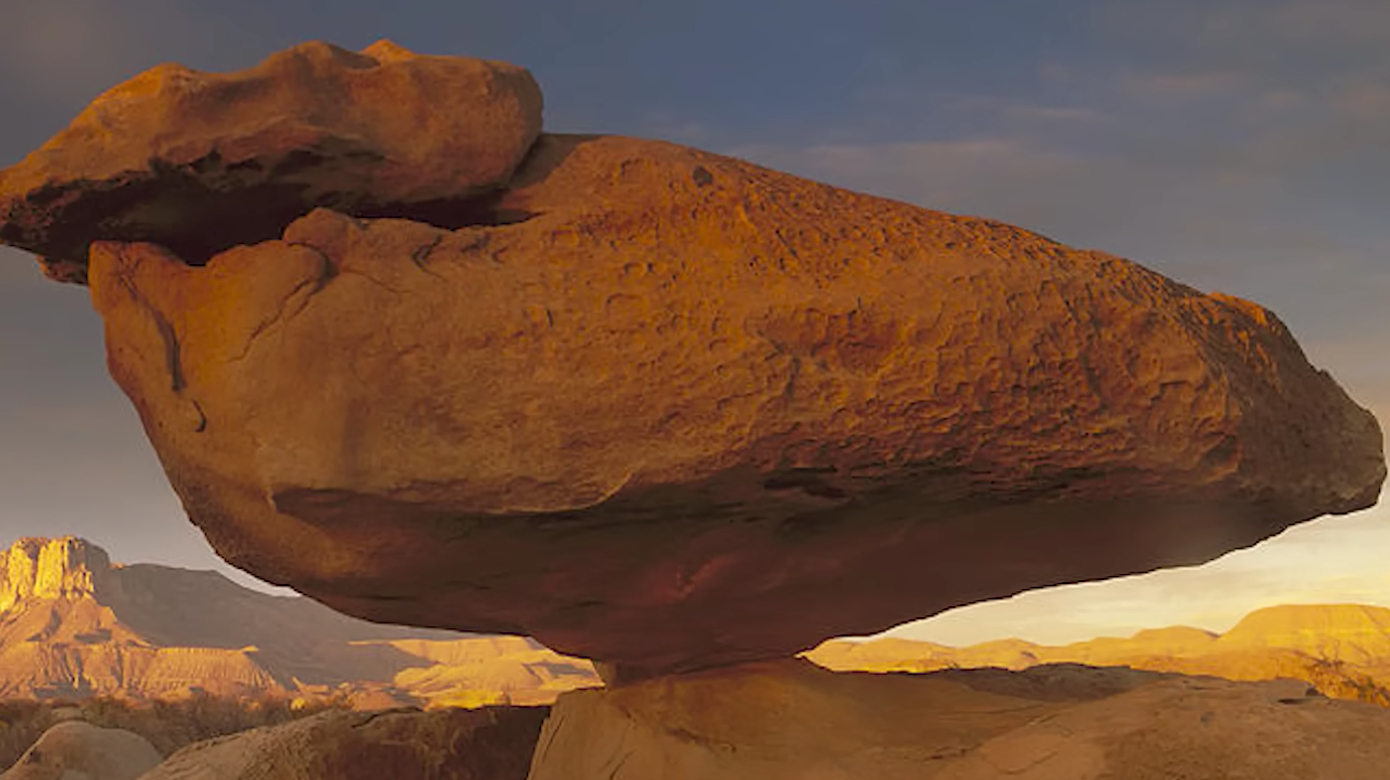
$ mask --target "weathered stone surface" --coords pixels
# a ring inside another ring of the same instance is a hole
[[[1385,471],[1378,424],[1307,360],[1277,317],[1253,303],[1195,291],[1118,257],[1071,249],[1001,222],[953,216],[830,187],[673,144],[612,137],[544,136],[498,206],[533,214],[526,222],[446,230],[407,220],[359,220],[321,209],[287,226],[283,239],[231,250],[196,268],[156,244],[96,242],[91,255],[93,303],[105,320],[111,374],[131,398],[189,514],[228,561],[350,613],[376,620],[532,635],[561,652],[604,660],[633,676],[790,654],[837,634],[868,633],[955,606],[1031,588],[1201,562],[1318,515],[1372,504]]]
[[[123,729],[103,728],[81,721],[65,721],[52,726],[30,747],[13,767],[0,774],[0,780],[133,780],[160,763],[163,757],[144,737]]]
[[[649,681],[617,689],[566,693],[556,702],[541,734],[529,780],[807,780],[998,780],[1229,780],[1381,780],[1390,764],[1390,710],[1367,704],[1331,701],[1295,681],[1245,683],[1066,665],[1011,672],[996,669],[910,674],[832,673],[799,661],[780,661]]]
[[[254,69],[228,74],[203,73],[172,64],[158,66],[104,93],[62,132],[18,165],[0,173],[0,240],[48,257],[44,268],[54,280],[82,282],[89,243],[96,238],[154,241],[177,249],[186,260],[200,260],[237,243],[275,238],[286,223],[320,205],[355,214],[408,215],[427,220],[470,222],[471,201],[502,186],[540,133],[542,97],[528,71],[505,63],[452,57],[418,56],[384,40],[356,54],[324,43],[307,43],[273,55]]]
[[[265,727],[193,745],[179,751],[140,780],[381,780],[385,778],[418,778],[422,780],[524,780],[547,708],[496,707],[479,710],[441,710],[429,712],[397,710],[368,714],[331,711],[279,726]]]

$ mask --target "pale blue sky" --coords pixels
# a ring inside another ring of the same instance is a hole
[[[1330,369],[1360,402],[1390,417],[1390,233],[1383,226],[1390,198],[1390,5],[1380,0],[869,0],[707,0],[701,3],[407,0],[387,4],[366,0],[5,0],[0,35],[0,165],[10,164],[58,130],[99,91],[163,60],[214,70],[247,67],[278,48],[314,37],[358,48],[384,36],[421,52],[501,58],[531,68],[545,92],[547,129],[658,137],[740,156],[782,170],[939,209],[997,217],[1072,244],[1127,256],[1197,287],[1248,297],[1274,309],[1294,330],[1314,363]],[[0,248],[0,543],[23,534],[82,534],[107,547],[117,559],[223,569],[177,506],[128,403],[105,375],[100,329],[82,288],[47,283],[27,256]],[[1210,567],[1074,588],[942,616],[932,636],[976,639],[1015,634],[1056,641],[1173,622],[1223,623],[1263,602],[1334,599],[1389,603],[1390,518],[1383,513],[1322,520]]]

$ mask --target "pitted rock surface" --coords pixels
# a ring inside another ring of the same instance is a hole
[[[223,557],[262,578],[291,586],[345,612],[379,621],[529,635],[562,652],[602,660],[612,680],[788,655],[836,635],[857,634],[1025,589],[1199,563],[1322,514],[1371,505],[1386,471],[1377,422],[1308,360],[1272,312],[1233,297],[1204,294],[1116,256],[1077,250],[993,220],[959,217],[830,187],[726,157],[665,143],[618,137],[542,135],[492,208],[528,219],[481,221],[453,230],[409,219],[364,219],[321,208],[285,226],[280,238],[224,251],[199,264],[160,244],[98,240],[89,254],[93,303],[105,320],[110,372],[134,403],[185,509]]]

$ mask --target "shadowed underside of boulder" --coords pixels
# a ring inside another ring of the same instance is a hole
[[[157,243],[96,240],[89,255],[93,303],[105,320],[109,371],[132,400],[185,508],[226,560],[369,620],[533,635],[557,650],[605,661],[614,679],[788,655],[836,635],[867,633],[953,607],[1037,587],[1202,562],[1319,515],[1373,504],[1385,469],[1377,422],[1307,359],[1274,314],[1240,299],[1200,293],[1118,257],[1073,249],[997,221],[953,216],[814,183],[723,156],[649,140],[542,134],[490,204],[493,214],[527,214],[526,220],[482,220],[454,230],[411,219],[365,219],[322,208],[284,225],[280,236],[191,261],[177,252],[178,235]]]

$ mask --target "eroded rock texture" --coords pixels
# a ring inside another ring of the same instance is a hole
[[[358,218],[320,208],[286,225],[280,238],[220,252],[201,265],[178,252],[179,242],[96,241],[89,252],[92,298],[106,325],[110,373],[131,398],[188,514],[229,562],[349,613],[381,621],[531,635],[557,650],[608,662],[610,677],[637,676],[792,654],[831,636],[870,632],[959,605],[1039,587],[1201,562],[1319,515],[1372,504],[1385,471],[1377,422],[1308,361],[1275,315],[1241,299],[1203,294],[1118,257],[1073,249],[1000,222],[949,215],[819,184],[733,159],[656,141],[542,134],[485,217],[452,231],[419,220]]]

